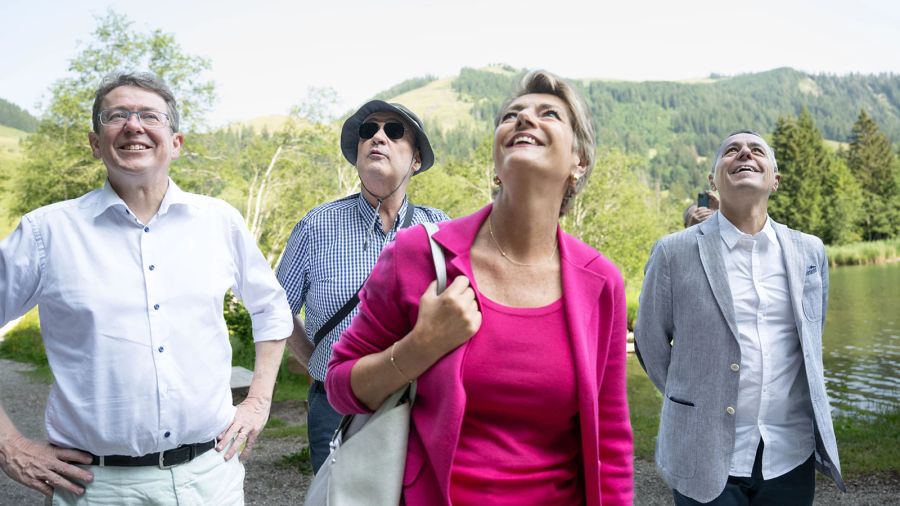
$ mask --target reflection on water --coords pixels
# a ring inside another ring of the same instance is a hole
[[[874,266],[843,267],[831,270],[829,301],[823,347],[823,358],[828,390],[834,408],[842,412],[879,413],[900,408],[900,373],[897,369],[900,364],[900,264]]]

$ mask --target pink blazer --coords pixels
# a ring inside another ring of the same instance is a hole
[[[633,492],[632,435],[626,396],[626,311],[623,281],[614,264],[580,241],[558,230],[562,284],[566,318],[575,356],[581,442],[587,506],[631,505]],[[359,358],[386,349],[409,332],[417,319],[419,298],[435,275],[426,233],[423,227],[413,227],[399,233],[395,242],[385,249],[360,295],[360,311],[333,350],[326,381],[329,402],[341,413],[361,413],[370,411],[353,394],[350,382],[351,369]],[[404,500],[409,505],[450,505],[449,486],[451,470],[467,400],[460,375],[467,350],[467,342],[445,356],[418,378],[417,395],[413,411],[404,481]],[[490,205],[472,215],[442,223],[434,238],[444,249],[447,259],[448,281],[464,274],[474,283],[469,254],[477,232],[491,209]],[[539,350],[535,350],[535,367],[540,367]],[[481,296],[475,286],[476,297],[481,305]]]

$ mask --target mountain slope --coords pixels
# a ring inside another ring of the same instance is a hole
[[[825,74],[811,75],[788,68],[781,68],[765,72],[678,82],[656,81],[635,82],[581,79],[573,79],[582,89],[594,116],[599,144],[617,146],[632,152],[666,151],[674,146],[692,146],[698,156],[708,156],[715,148],[719,140],[731,130],[747,127],[768,135],[779,116],[796,115],[804,107],[808,108],[826,138],[846,143],[861,108],[865,108],[894,143],[900,142],[900,75],[891,74],[838,76]],[[424,118],[444,128],[469,123],[460,119],[461,111],[468,109],[477,124],[489,124],[502,100],[507,97],[524,71],[505,66],[493,66],[480,69],[463,68],[457,76],[433,82],[390,99],[410,104],[422,104]],[[449,80],[453,93],[447,93],[446,84]],[[440,86],[441,94],[434,92]],[[440,108],[433,103],[441,101]]]
[[[0,125],[11,127],[22,131],[31,132],[35,130],[37,126],[37,119],[25,110],[15,104],[4,99],[0,98]]]
[[[27,132],[6,126],[0,124],[0,162],[13,160],[17,160],[21,158],[21,150],[20,141],[28,135]]]

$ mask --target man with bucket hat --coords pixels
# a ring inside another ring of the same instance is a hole
[[[358,169],[361,192],[314,208],[296,225],[287,244],[277,275],[286,292],[294,317],[294,331],[288,342],[289,347],[315,380],[308,391],[308,436],[313,470],[317,471],[329,454],[329,442],[342,417],[329,405],[323,384],[332,347],[357,313],[358,292],[373,268],[382,250],[395,236],[399,229],[426,222],[439,222],[449,219],[445,213],[436,209],[412,204],[407,197],[406,189],[412,176],[422,173],[434,164],[434,155],[421,120],[403,105],[374,100],[365,104],[344,122],[341,135],[341,150],[345,158]],[[305,326],[299,317],[301,307],[305,307]]]

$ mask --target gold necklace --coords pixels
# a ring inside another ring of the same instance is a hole
[[[489,234],[494,244],[504,259],[513,264],[519,266],[538,266],[547,263],[547,264],[551,263],[558,249],[558,238],[554,240],[554,245],[548,258],[544,262],[534,263],[525,263],[517,261],[510,257],[501,247],[493,234],[492,223],[492,213],[488,219]]]

